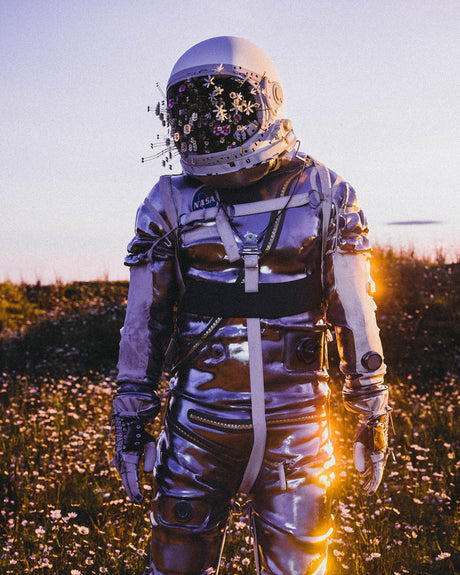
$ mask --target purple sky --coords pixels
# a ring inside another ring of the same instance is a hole
[[[132,236],[135,211],[161,172],[160,164],[140,162],[159,128],[154,116],[145,110],[158,100],[157,82],[164,87],[174,62],[188,47],[208,37],[227,34],[245,37],[260,45],[272,57],[282,76],[288,111],[303,150],[324,162],[354,185],[379,242],[411,240],[427,251],[432,244],[442,245],[458,256],[459,224],[457,169],[460,153],[459,113],[460,9],[459,1],[318,1],[300,0],[277,2],[270,0],[220,2],[207,0],[164,3],[150,0],[79,0],[4,0],[0,6],[0,62],[2,126],[0,149],[1,241],[0,280],[52,282],[56,280],[124,279],[129,276],[122,264],[126,245]],[[421,226],[385,226],[394,220],[435,220],[443,223]]]

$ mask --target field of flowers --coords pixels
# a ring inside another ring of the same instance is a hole
[[[148,562],[150,476],[141,475],[147,502],[140,508],[129,503],[111,464],[114,437],[110,437],[111,396],[113,392],[119,328],[122,324],[127,287],[124,282],[95,282],[48,286],[0,284],[0,474],[0,574],[141,574]],[[330,547],[329,574],[460,574],[459,507],[460,444],[459,419],[459,265],[424,261],[386,249],[377,251],[373,269],[378,291],[379,321],[390,371],[394,429],[391,433],[393,456],[389,459],[384,481],[374,497],[362,497],[350,457],[356,422],[341,406],[337,359],[331,348],[333,430],[337,462],[333,509],[336,524]],[[222,575],[255,573],[246,514],[236,514],[224,551]]]

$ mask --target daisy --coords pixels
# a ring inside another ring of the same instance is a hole
[[[204,87],[209,88],[212,86],[210,85],[214,85],[214,77],[213,77],[210,75],[209,74],[205,81],[203,85]]]
[[[227,119],[228,115],[228,113],[226,109],[225,109],[223,105],[219,105],[213,110],[216,115],[216,119],[222,122]]]

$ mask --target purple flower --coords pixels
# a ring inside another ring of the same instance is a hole
[[[186,88],[185,84],[182,84],[179,88],[179,93],[180,93],[184,92]]]
[[[170,109],[174,107],[175,102],[173,98],[170,98],[168,102],[168,106]]]

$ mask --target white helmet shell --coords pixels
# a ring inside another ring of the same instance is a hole
[[[229,36],[222,36],[209,39],[195,45],[181,56],[173,68],[167,86],[171,134],[178,147],[184,172],[197,177],[229,174],[266,163],[294,147],[296,139],[289,121],[285,117],[284,98],[279,75],[273,62],[261,48],[246,39]],[[210,94],[206,96],[206,118],[211,118],[210,123],[214,122],[213,133],[222,136],[219,140],[203,137],[206,147],[197,145],[193,133],[194,124],[201,121],[191,105],[189,111],[185,111],[184,122],[177,114],[184,114],[184,110],[174,110],[174,101],[171,95],[186,90],[192,81],[197,78],[195,92],[205,86]],[[235,87],[229,95],[234,98],[232,109],[235,113],[235,104],[241,113],[231,114],[220,97],[213,95],[224,91],[219,83],[233,81]],[[248,100],[240,92],[244,87]],[[244,109],[240,107],[240,103],[246,104]],[[217,115],[218,121],[214,118],[213,113]]]

